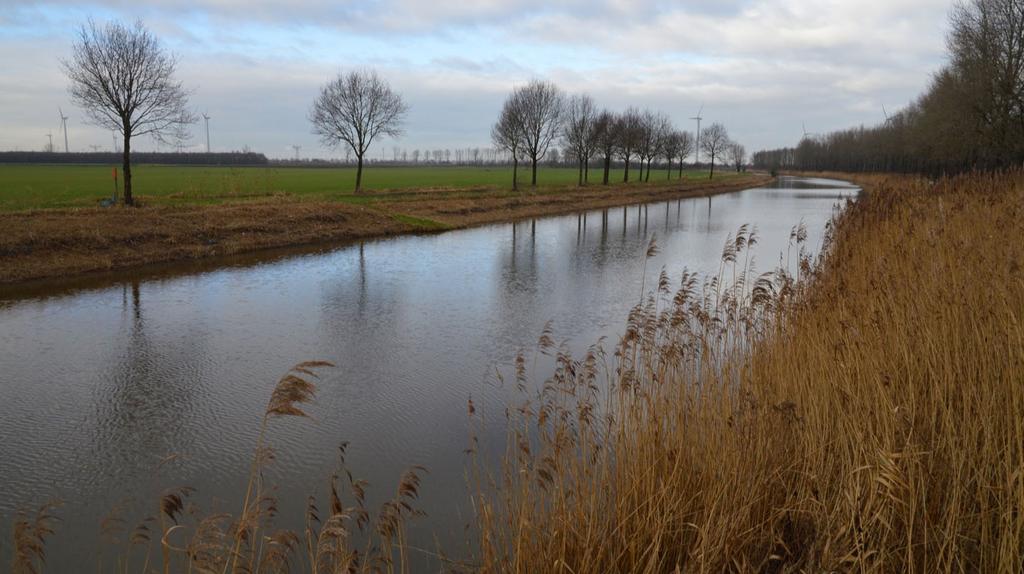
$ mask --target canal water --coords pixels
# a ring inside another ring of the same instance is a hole
[[[402,470],[415,463],[426,467],[419,506],[428,516],[412,523],[412,543],[422,549],[464,556],[465,526],[474,519],[465,486],[468,398],[490,418],[483,438],[499,451],[503,444],[503,410],[515,394],[495,381],[495,369],[506,369],[518,351],[532,349],[546,324],[574,350],[622,332],[629,309],[639,301],[646,244],[656,235],[661,251],[646,265],[647,286],[663,267],[675,281],[684,269],[715,273],[726,237],[743,224],[757,225],[760,241],[755,250],[759,271],[769,271],[786,259],[791,227],[804,222],[812,251],[820,245],[826,223],[856,187],[834,180],[785,178],[766,188],[427,235],[397,237],[298,254],[224,261],[220,267],[162,269],[107,277],[90,284],[68,284],[0,293],[0,556],[9,557],[11,524],[18,510],[61,499],[57,534],[48,545],[48,571],[68,572],[96,562],[103,516],[116,507],[130,526],[157,508],[157,493],[170,486],[187,485],[197,489],[191,500],[205,510],[238,513],[262,413],[277,379],[296,362],[327,359],[338,366],[324,371],[309,419],[276,419],[268,435],[277,457],[266,476],[281,500],[278,526],[300,528],[307,495],[325,498],[328,479],[337,466],[338,445],[348,442],[347,467],[370,482],[371,507],[393,493]]]

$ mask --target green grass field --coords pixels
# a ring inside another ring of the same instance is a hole
[[[236,201],[274,196],[287,196],[358,203],[372,201],[372,197],[353,195],[355,168],[227,167],[207,167],[140,165],[133,168],[133,192],[141,202],[152,204],[197,204]],[[0,211],[95,206],[113,194],[112,166],[20,165],[0,165]],[[511,167],[374,167],[364,169],[364,189],[371,190],[474,188],[511,189]],[[543,187],[567,186],[576,182],[576,170],[571,168],[542,168],[538,174],[538,184]],[[688,179],[707,178],[707,171],[688,171],[683,174]],[[665,170],[652,170],[651,182],[666,180]],[[529,184],[529,168],[519,172],[521,186]],[[591,169],[591,181],[601,181],[600,169]],[[612,182],[622,181],[622,170],[613,170]],[[721,170],[722,177],[733,175],[727,170]]]

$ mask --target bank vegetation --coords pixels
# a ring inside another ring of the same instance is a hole
[[[477,466],[478,512],[482,536],[478,569],[489,572],[1021,572],[1024,563],[1024,244],[1016,239],[1024,229],[1024,172],[941,179],[883,176],[863,178],[868,193],[836,219],[820,260],[814,262],[802,252],[803,230],[794,228],[789,259],[793,270],[756,276],[747,257],[757,233],[745,227],[725,243],[718,277],[663,278],[632,312],[623,338],[606,353],[598,347],[576,358],[545,337],[537,349],[554,357],[558,369],[510,415],[504,471],[494,475]],[[523,357],[514,376],[523,389],[530,388]]]

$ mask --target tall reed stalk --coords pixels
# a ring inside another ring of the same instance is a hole
[[[671,289],[666,278],[635,308],[606,368],[599,347],[578,358],[545,342],[540,349],[556,358],[555,373],[509,417],[509,441],[502,472],[478,483],[479,567],[484,572],[720,572],[724,571],[1019,572],[1024,568],[1024,243],[1024,172],[972,175],[938,181],[900,177],[868,177],[866,197],[847,207],[831,224],[822,257],[812,262],[801,248],[807,234],[797,226],[791,238],[801,253],[795,270],[753,277],[746,254],[756,234],[744,227],[726,243],[719,276],[702,280],[688,273]]]

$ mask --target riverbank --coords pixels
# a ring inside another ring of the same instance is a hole
[[[1024,426],[1024,242],[1024,171],[1008,174],[975,174],[932,182],[922,178],[876,175],[851,177],[868,192],[838,217],[822,261],[801,257],[796,274],[751,275],[744,263],[751,235],[742,229],[725,248],[718,282],[685,277],[679,288],[663,286],[633,312],[615,353],[560,358],[557,371],[510,422],[505,470],[495,477],[479,466],[480,570],[491,572],[852,571],[856,572],[941,571],[1018,572],[1024,567]],[[801,249],[801,230],[792,233],[794,258]],[[616,357],[610,367],[600,367],[605,357]]]
[[[492,189],[404,190],[370,191],[360,196],[360,203],[278,198],[233,202],[214,205],[156,205],[130,209],[110,208],[54,209],[0,213],[0,225],[6,232],[0,236],[0,285],[118,270],[158,263],[205,259],[275,248],[336,243],[398,234],[436,231],[633,204],[730,192],[768,183],[768,176],[748,175],[713,180],[603,186],[545,188],[515,192]]]

